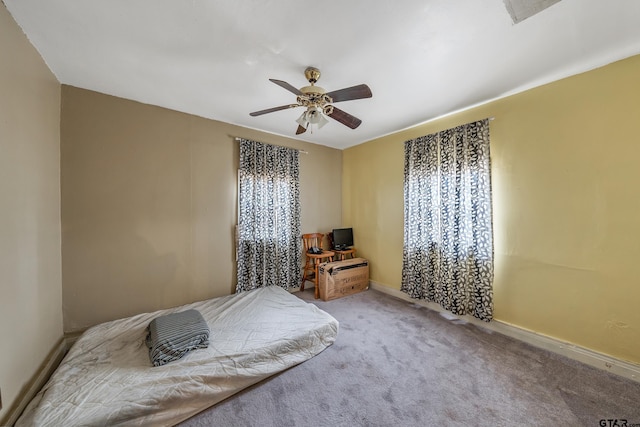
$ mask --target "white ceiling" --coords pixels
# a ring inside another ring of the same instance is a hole
[[[301,107],[250,118],[250,112],[295,102],[295,95],[268,81],[269,77],[286,81],[297,88],[307,85],[303,72],[308,65],[318,67],[323,73],[318,85],[330,91],[366,82],[374,98],[342,102],[336,106],[364,121],[355,131],[333,120],[321,130],[300,135],[298,139],[338,148],[346,148],[462,109],[594,68],[640,53],[640,0],[564,0],[515,25],[503,0],[328,0],[320,1],[298,0],[2,0],[61,83],[294,138]]]

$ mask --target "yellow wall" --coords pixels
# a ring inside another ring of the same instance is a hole
[[[237,174],[239,145],[233,138],[239,136],[269,143],[303,149],[309,153],[300,155],[301,232],[327,231],[341,224],[341,202],[334,195],[341,187],[342,152],[328,147],[302,142],[68,86],[63,86],[61,132],[63,294],[64,328],[66,332],[78,330],[105,321],[235,292],[235,261],[234,230],[237,212]]]
[[[592,71],[531,90],[345,150],[343,157],[343,223],[353,226],[359,255],[371,260],[371,280],[394,289],[400,289],[403,238],[403,144],[405,140],[483,118],[495,116],[490,126],[491,136],[495,250],[495,319],[635,363],[640,363],[640,272],[640,143],[638,128],[640,111],[640,55]]]
[[[60,113],[60,85],[5,8],[4,4],[0,4],[0,330],[0,386],[2,393],[3,408],[0,412],[0,421],[6,416],[8,409],[53,347],[62,337],[60,223],[59,117]]]

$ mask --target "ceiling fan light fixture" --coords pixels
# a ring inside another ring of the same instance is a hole
[[[321,128],[330,122],[323,116],[325,115],[320,115],[320,120],[317,126],[319,130]]]
[[[296,121],[299,125],[306,129],[308,128],[309,122],[307,119],[307,111],[304,111]]]
[[[304,128],[312,131],[314,124],[318,130],[319,129],[326,125],[329,122],[326,118],[322,113],[322,111],[315,106],[311,106],[305,111],[301,115],[296,121],[300,126]]]
[[[321,110],[314,106],[308,109],[306,113],[307,114],[307,118],[310,124],[317,125],[319,129],[324,126],[328,121],[324,116],[321,111]]]

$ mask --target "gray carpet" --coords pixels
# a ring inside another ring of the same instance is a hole
[[[184,422],[181,426],[513,426],[600,426],[600,419],[626,419],[628,425],[640,424],[640,384],[531,346],[508,337],[459,321],[447,320],[436,312],[373,290],[328,302],[313,299],[313,288],[296,295],[333,315],[341,323],[337,342],[316,357],[241,392]]]

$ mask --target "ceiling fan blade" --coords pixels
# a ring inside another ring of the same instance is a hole
[[[290,84],[284,81],[275,79],[268,79],[272,82],[295,94],[298,95],[302,95],[301,91]]]
[[[304,133],[306,130],[306,128],[305,128],[300,125],[299,125],[296,131],[296,135],[298,135]]]
[[[352,129],[357,128],[362,122],[360,119],[339,109],[334,106],[332,114],[328,114],[328,116]]]
[[[326,94],[332,99],[334,103],[339,102],[345,101],[372,97],[372,93],[369,87],[365,83],[360,85],[354,86],[330,92]]]
[[[292,108],[300,106],[297,104],[288,104],[290,105],[285,105],[271,108],[254,112],[250,113],[251,114],[249,115],[254,117],[273,112]]]

